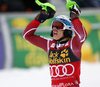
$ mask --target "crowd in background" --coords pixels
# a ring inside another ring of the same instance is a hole
[[[73,0],[71,1],[76,1],[79,6],[82,7],[100,7],[100,0]]]
[[[29,12],[36,11],[41,9],[42,8],[38,6],[35,2],[35,0],[0,0],[0,12],[16,12],[14,11],[21,12],[26,12],[24,11]],[[100,7],[100,0],[73,0],[71,1],[76,1],[78,5],[82,8],[89,7]],[[48,1],[48,2],[51,0],[40,0],[42,3],[43,1],[43,3]],[[66,0],[61,0],[64,2],[66,2]]]
[[[38,6],[35,2],[35,0],[0,0],[0,12],[15,12],[13,11],[22,12],[26,12],[24,11],[30,12],[34,11],[39,10],[42,8]],[[38,0],[44,3],[45,2],[47,2],[47,0]]]

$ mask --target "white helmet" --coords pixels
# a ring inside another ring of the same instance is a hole
[[[63,28],[64,31],[65,29],[73,31],[74,29],[71,21],[68,16],[62,15],[59,16],[57,16],[54,20],[54,21],[58,21],[62,23],[63,23],[64,27]]]
[[[64,33],[64,37],[70,37],[70,38],[74,36],[74,28],[70,19],[68,19],[70,18],[64,15],[59,15],[61,16],[57,16],[52,23],[55,21],[59,21],[60,22],[64,25],[63,29],[59,29],[61,30],[65,30]],[[50,35],[53,36],[53,32],[52,30]]]

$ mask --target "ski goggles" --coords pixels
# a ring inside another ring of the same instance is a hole
[[[60,18],[55,18],[55,19],[52,23],[51,29],[54,30],[55,26],[56,28],[58,30],[67,30],[65,29],[69,30],[74,31],[74,27],[70,24],[72,23],[70,23],[66,20],[64,20]],[[54,27],[53,22],[57,21],[58,21],[63,24],[62,26],[58,24],[56,27],[55,25]]]
[[[53,31],[56,27],[56,29],[61,31],[62,30],[71,30],[72,32],[72,28],[71,28],[68,26],[64,28],[60,28],[59,26],[55,27],[57,26],[51,28]],[[74,28],[73,29],[74,31]]]

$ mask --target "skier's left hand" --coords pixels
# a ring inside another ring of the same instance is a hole
[[[73,20],[79,17],[79,16],[81,12],[80,8],[76,2],[74,1],[66,0],[67,2],[66,7],[70,13],[71,20]]]

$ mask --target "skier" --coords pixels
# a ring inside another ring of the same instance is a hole
[[[34,34],[40,24],[44,22],[46,20],[54,17],[55,12],[52,8],[48,7],[47,6],[47,11],[43,10],[37,15],[33,21],[31,21],[25,29],[23,33],[23,38],[24,38],[28,41],[34,45],[35,45],[43,49],[47,52],[49,59],[49,64],[51,79],[51,86],[54,87],[79,87],[80,81],[80,73],[81,55],[81,49],[82,45],[86,39],[87,37],[87,35],[85,29],[82,24],[80,20],[79,21],[80,9],[75,5],[74,4],[70,10],[70,18],[64,15],[57,16],[52,23],[52,25],[51,36],[54,38],[50,38],[39,36]]]

